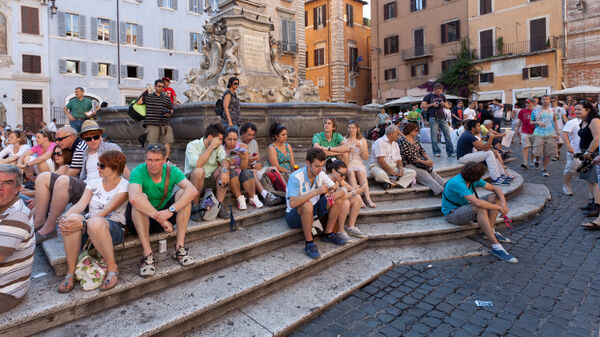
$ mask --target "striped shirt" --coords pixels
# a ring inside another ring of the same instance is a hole
[[[4,256],[3,260],[0,264],[0,294],[12,297],[16,299],[20,299],[26,295],[29,289],[30,278],[34,258],[35,242],[34,228],[30,220],[29,215],[30,211],[22,200],[18,199],[15,203],[0,215],[0,255]],[[9,303],[0,302],[0,313],[10,309]]]
[[[162,114],[165,109],[173,109],[170,98],[163,92],[161,95],[151,94],[144,95],[144,103],[146,106],[146,117],[144,120],[144,124],[149,125],[170,125],[170,119]]]
[[[83,160],[84,154],[86,151],[88,147],[86,143],[78,137],[73,143],[71,147],[72,157],[71,163],[68,167],[75,169],[82,169],[83,167]]]

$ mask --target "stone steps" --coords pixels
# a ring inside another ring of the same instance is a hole
[[[265,295],[299,281],[320,270],[357,254],[392,245],[401,250],[408,243],[418,244],[414,249],[424,252],[430,250],[429,242],[449,239],[475,233],[476,226],[451,226],[438,218],[416,222],[407,221],[395,223],[362,224],[358,226],[370,236],[366,239],[358,240],[344,247],[339,247],[329,244],[317,243],[322,255],[320,260],[311,260],[303,254],[300,230],[290,230],[284,223],[273,220],[232,233],[228,233],[190,243],[191,252],[197,259],[196,266],[185,268],[180,267],[167,256],[159,254],[158,275],[148,279],[141,279],[137,274],[138,262],[135,258],[119,263],[121,280],[116,288],[106,293],[93,292],[85,293],[78,288],[66,295],[56,294],[57,278],[49,276],[32,283],[30,294],[38,294],[35,298],[44,298],[43,303],[36,303],[31,299],[11,312],[11,318],[0,316],[0,335],[25,335],[67,322],[67,324],[44,332],[39,335],[59,336],[70,335],[125,335],[129,336],[162,334],[175,335],[194,328],[227,312],[251,303]],[[526,214],[536,212],[544,206],[550,192],[542,186],[528,184],[523,193],[515,196],[510,200],[511,214],[515,220]],[[113,333],[107,329],[107,322],[129,322],[128,326],[120,325],[118,331]],[[383,273],[388,266],[379,266]],[[180,309],[175,303],[185,303]],[[363,276],[363,283],[370,278]],[[100,310],[99,314],[90,314]],[[104,309],[119,304],[111,309]]]

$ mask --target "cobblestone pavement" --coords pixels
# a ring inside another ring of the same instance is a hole
[[[525,170],[519,167],[521,161],[518,153],[519,159],[507,165],[522,174],[527,182],[547,184],[552,194],[552,200],[540,214],[503,232],[516,243],[504,245],[520,261],[516,265],[504,263],[491,256],[474,257],[438,262],[412,265],[398,266],[348,297],[293,333],[293,337],[308,336],[599,336],[600,300],[600,244],[600,231],[586,231],[578,227],[585,219],[579,207],[588,202],[587,184],[574,178],[573,189],[575,196],[562,195],[562,172],[564,161],[550,163],[550,178],[542,178],[536,169]],[[494,302],[492,307],[478,307],[473,303],[476,299]],[[513,152],[521,152],[513,146]]]

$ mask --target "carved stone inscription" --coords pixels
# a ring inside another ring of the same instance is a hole
[[[263,37],[255,36],[248,34],[243,37],[243,45],[242,54],[244,58],[244,64],[247,69],[252,71],[263,72],[270,72],[267,62],[267,56],[269,52],[269,47],[268,49]]]

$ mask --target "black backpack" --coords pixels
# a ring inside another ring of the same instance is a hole
[[[215,114],[219,117],[223,119],[225,118],[224,111],[223,102],[225,94],[223,94],[223,96],[216,101],[215,104]]]

